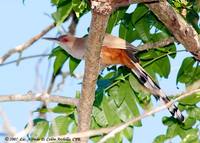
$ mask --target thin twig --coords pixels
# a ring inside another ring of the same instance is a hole
[[[0,64],[1,64],[8,58],[12,55],[19,52],[19,53],[26,49],[33,44],[38,40],[44,35],[48,32],[55,27],[55,23],[54,23],[50,25],[43,30],[38,34],[33,37],[24,43],[20,45],[19,45],[16,47],[12,49],[11,49],[5,54],[1,57],[0,58]]]
[[[23,94],[18,94],[4,95],[0,95],[0,102],[5,102],[22,101],[40,101],[44,102],[44,101],[60,103],[65,104],[77,106],[78,104],[78,99],[74,98],[67,97],[61,96],[41,96],[45,93],[39,93],[35,94],[31,93],[29,93],[22,95]]]
[[[21,61],[34,58],[43,57],[49,56],[49,54],[37,54],[39,55],[34,55],[23,57],[20,58],[20,62]],[[18,62],[18,58],[17,60],[14,60],[0,64],[0,67],[3,66],[11,64],[16,63]]]

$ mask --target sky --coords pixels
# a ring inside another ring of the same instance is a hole
[[[43,29],[52,23],[53,21],[47,14],[49,15],[57,9],[51,6],[50,1],[46,0],[26,0],[24,6],[21,0],[5,0],[1,1],[0,10],[0,15],[1,19],[0,28],[1,35],[0,36],[0,56],[10,49],[26,41],[33,36],[39,33]],[[16,64],[12,64],[5,66],[0,66],[0,95],[7,95],[17,93],[25,94],[29,91],[36,92],[44,91],[47,86],[49,81],[46,77],[47,73],[49,76],[52,71],[52,62],[46,58],[41,60],[37,59],[32,59],[20,62],[18,66]],[[39,107],[40,103],[38,102],[8,102],[6,103],[0,103],[0,107],[5,111],[12,125],[19,131],[23,129],[29,118],[30,111],[32,111]],[[169,115],[168,111],[163,111],[152,117],[145,118],[142,122],[143,124],[142,128],[135,128],[134,131],[133,143],[151,143],[155,137],[159,134],[165,133],[166,127],[162,126],[161,120],[164,115]],[[182,53],[177,56],[175,60],[171,60],[172,66],[170,75],[168,79],[158,78],[162,89],[169,95],[172,95],[178,93],[185,88],[183,85],[178,85],[180,89],[177,89],[175,78],[182,60],[187,54]],[[34,55],[36,54],[49,53],[52,48],[52,43],[40,39],[39,41],[23,52],[22,56]],[[67,77],[63,90],[59,92],[54,93],[58,95],[69,96],[74,96],[77,90],[81,90],[81,81],[70,77]],[[90,24],[91,15],[87,14],[86,16],[82,17],[76,31],[76,36],[84,36],[87,32],[87,28]],[[62,29],[57,27],[51,31],[46,35],[53,37]],[[82,75],[84,67],[83,61],[80,66],[76,69],[75,73]],[[10,61],[18,58],[20,54],[15,54],[6,61]],[[39,76],[36,75],[36,67],[39,67]],[[0,132],[2,132],[2,121],[0,118]],[[117,26],[113,32],[116,36]],[[68,23],[64,24],[66,31]],[[66,72],[69,68],[66,66],[64,68]],[[61,81],[61,77],[59,77],[57,81]],[[2,142],[4,138],[0,138],[0,142]]]

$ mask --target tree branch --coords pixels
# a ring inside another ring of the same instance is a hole
[[[0,95],[0,102],[6,102],[23,101],[39,101],[46,102],[44,101],[51,102],[55,102],[63,104],[72,105],[77,106],[78,104],[78,99],[68,97],[60,96],[41,96],[45,94],[43,93],[39,93],[35,94],[31,93],[29,93],[22,95],[23,94],[18,94],[4,95]]]
[[[152,49],[158,48],[166,46],[175,42],[175,41],[174,37],[170,37],[153,43],[147,43],[137,47],[139,51],[142,51]]]
[[[16,47],[12,49],[11,49],[5,54],[1,57],[0,58],[0,64],[1,64],[8,58],[12,55],[16,53],[21,52],[26,49],[33,44],[38,40],[44,35],[48,32],[53,28],[55,27],[55,23],[54,23],[50,25],[43,30],[38,34],[33,37],[24,43],[20,45],[19,45]]]
[[[174,36],[180,43],[184,45],[185,48],[193,54],[196,59],[200,60],[200,39],[197,32],[195,30],[191,25],[187,23],[181,15],[177,13],[175,9],[171,7],[169,3],[165,0],[164,0],[157,3],[152,3],[146,4],[151,10],[163,23],[171,32]]]
[[[123,7],[128,6],[132,4],[144,3],[148,3],[159,2],[159,0],[114,0],[113,3],[113,8],[116,9],[120,7]]]
[[[100,55],[102,44],[104,38],[108,20],[111,12],[108,5],[100,5],[103,3],[98,3],[98,1],[92,0],[91,3],[92,3],[91,8],[92,6],[92,20],[91,22],[89,35],[87,43],[87,47],[85,55],[85,68],[83,81],[82,90],[82,94],[79,101],[78,110],[78,131],[81,132],[89,130],[90,126],[92,109],[95,96],[96,82],[97,79],[99,74],[100,66]],[[82,140],[81,138],[81,143],[86,143],[88,140],[88,138],[83,138]]]

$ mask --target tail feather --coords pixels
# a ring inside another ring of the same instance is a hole
[[[138,63],[132,62],[132,64],[131,69],[133,73],[137,76],[142,84],[155,96],[155,98],[160,100],[165,103],[171,102],[170,101],[170,100],[163,92],[160,88],[151,78]],[[176,106],[176,105],[172,104],[174,105],[172,105],[168,108],[169,112],[173,115],[172,116],[182,122],[184,121],[184,117],[180,111]]]

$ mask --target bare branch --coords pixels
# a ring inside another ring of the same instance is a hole
[[[37,54],[39,55],[34,55],[23,57],[20,58],[20,62],[21,61],[34,58],[43,57],[49,56],[49,54]],[[18,59],[17,59],[15,60],[14,60],[0,64],[0,66],[3,66],[15,63],[19,62],[18,61]]]
[[[196,89],[194,90],[189,92],[185,92],[175,99],[168,103],[160,106],[150,111],[146,112],[145,113],[126,122],[119,125],[113,126],[114,127],[103,128],[92,130],[87,131],[83,132],[69,134],[62,136],[57,136],[58,138],[61,137],[60,138],[64,137],[72,139],[75,138],[91,137],[94,136],[108,134],[98,142],[101,143],[105,142],[105,141],[129,126],[138,121],[139,121],[144,118],[148,116],[150,116],[156,113],[168,108],[170,106],[176,102],[189,96],[193,94],[198,93],[200,92],[200,89]]]
[[[44,96],[43,97],[44,93],[39,93],[35,94],[31,93],[29,93],[22,95],[23,94],[18,94],[4,95],[0,95],[0,102],[6,102],[23,101],[39,101],[46,102],[44,101],[53,102],[64,104],[72,105],[77,106],[78,104],[78,99],[68,97],[60,96]]]
[[[61,82],[60,82],[56,85],[56,89],[53,91],[55,92],[59,91],[60,89],[61,91],[64,86],[66,77],[69,76],[70,76],[70,72],[61,72],[62,79]]]
[[[12,55],[16,53],[21,52],[26,49],[33,44],[38,40],[44,35],[48,32],[53,28],[55,27],[55,23],[54,23],[50,25],[43,30],[38,34],[33,37],[24,43],[20,45],[19,45],[16,47],[12,49],[11,49],[5,54],[1,57],[0,58],[0,64],[1,64],[8,58]]]
[[[184,45],[185,48],[193,54],[196,59],[200,60],[200,38],[194,28],[184,20],[184,18],[179,14],[177,12],[174,8],[171,7],[169,3],[165,0],[163,1],[158,2],[160,3],[152,3],[146,4],[151,10],[163,23],[171,32],[174,36],[180,43]]]
[[[137,47],[139,51],[142,51],[152,49],[163,47],[175,42],[175,39],[172,37],[170,37],[156,42],[154,43],[147,43]]]

